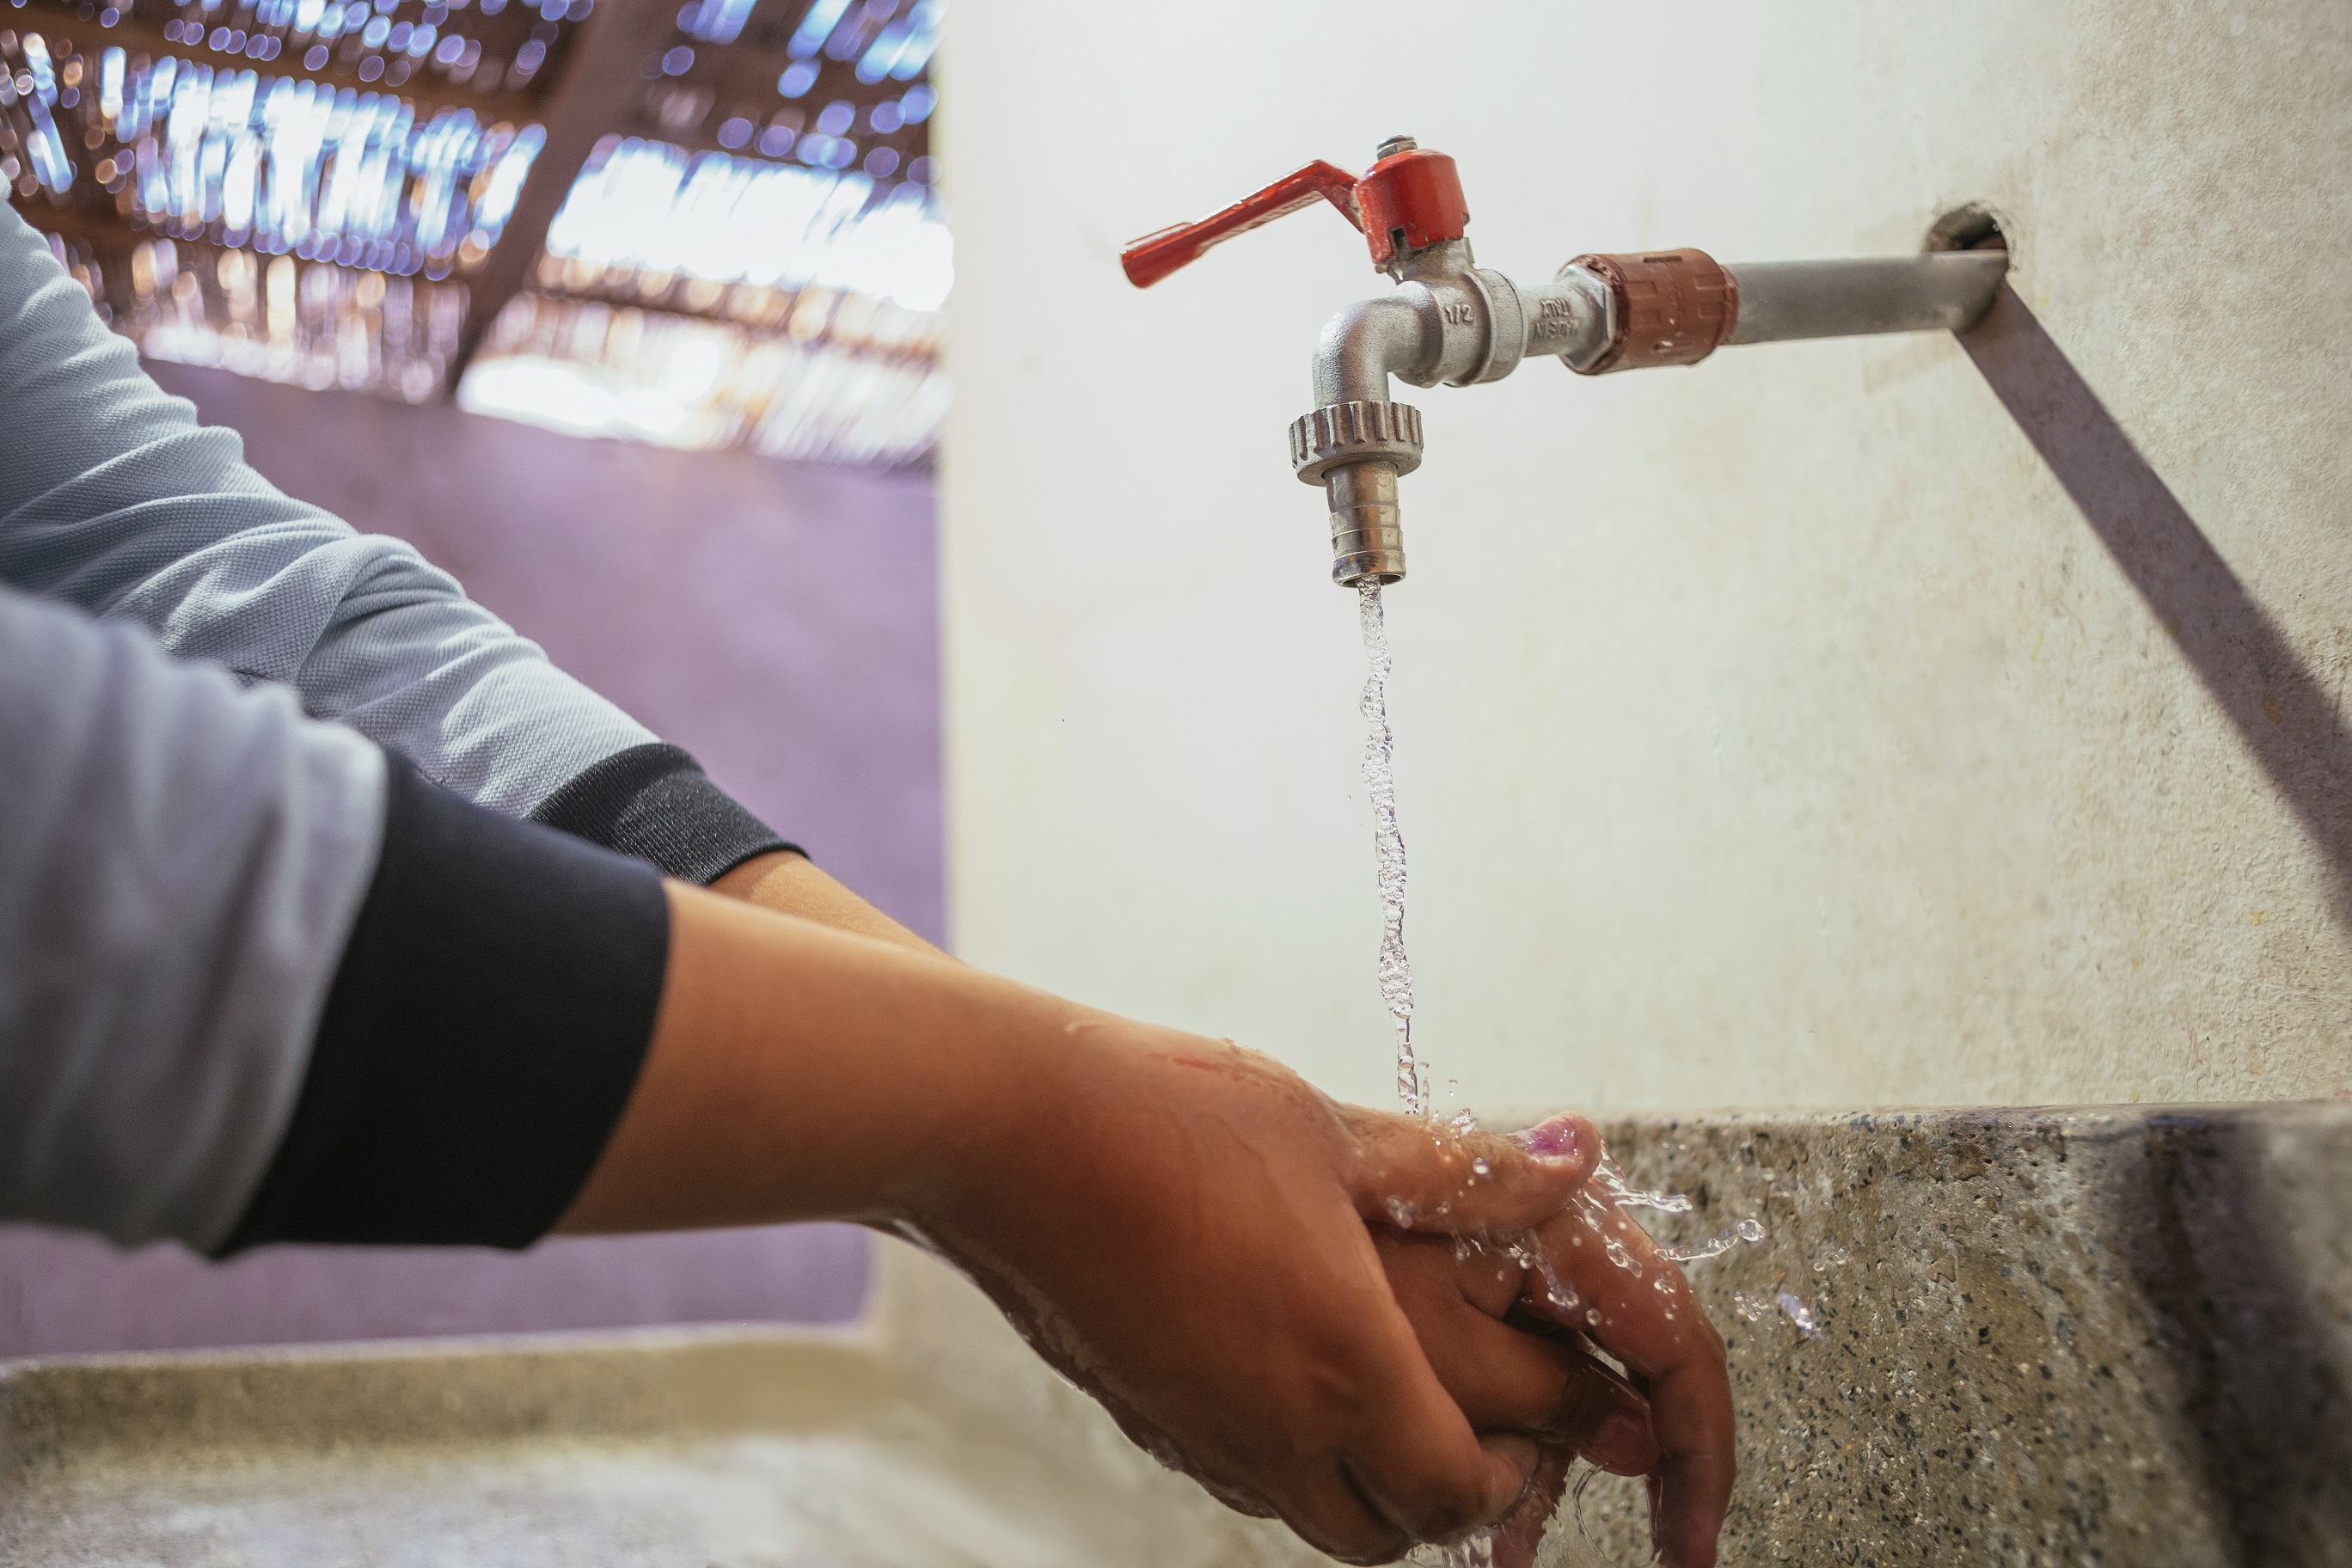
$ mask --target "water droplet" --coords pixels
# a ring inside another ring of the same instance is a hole
[[[1766,1238],[1765,1229],[1759,1222],[1752,1218],[1740,1221],[1733,1229],[1740,1240],[1749,1243],[1759,1243]]]
[[[1473,1160],[1472,1168],[1475,1175],[1481,1178],[1488,1177],[1491,1173],[1491,1169],[1487,1161],[1483,1158],[1477,1158]]]
[[[1617,1238],[1610,1237],[1604,1242],[1604,1251],[1610,1262],[1615,1267],[1637,1279],[1642,1278],[1645,1271],[1643,1264]]]
[[[1780,1292],[1777,1299],[1778,1304],[1792,1323],[1810,1338],[1818,1341],[1825,1338],[1810,1309],[1796,1296],[1788,1292]]]

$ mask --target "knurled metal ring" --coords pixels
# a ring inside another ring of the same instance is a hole
[[[1331,467],[1371,458],[1393,462],[1399,475],[1410,473],[1421,464],[1423,450],[1422,420],[1416,408],[1389,401],[1350,401],[1324,405],[1296,420],[1289,429],[1291,457],[1297,478],[1307,484],[1320,484]]]

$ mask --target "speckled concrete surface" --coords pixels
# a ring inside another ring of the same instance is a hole
[[[2310,1103],[2189,1110],[2126,1108],[1617,1121],[1604,1131],[1631,1177],[1689,1193],[1693,1213],[1654,1217],[1660,1232],[1692,1239],[1754,1217],[1769,1237],[1693,1270],[1729,1342],[1742,1425],[1742,1476],[1725,1543],[1727,1564],[2163,1564],[2191,1568],[2352,1565],[2352,1105]],[[0,1366],[0,1564],[467,1563],[629,1568],[1296,1568],[1321,1561],[1271,1527],[1232,1516],[1134,1451],[1083,1397],[1045,1373],[971,1288],[919,1254],[888,1247],[872,1320],[851,1334],[709,1330],[593,1339],[36,1363]],[[1602,1479],[1555,1524],[1546,1568],[1646,1560],[1635,1491]]]
[[[2352,1564],[2352,1105],[2310,1103],[2219,1109],[2105,1109],[1615,1123],[1608,1134],[1632,1177],[1693,1194],[1695,1213],[1655,1219],[1661,1233],[1710,1235],[1742,1216],[1762,1220],[1769,1238],[1691,1270],[1728,1343],[1741,1418],[1743,1473],[1726,1539],[1731,1563]],[[1568,1519],[1556,1528],[1551,1562],[1639,1561],[1641,1503],[1633,1488],[1603,1479],[1585,1495],[1583,1540]],[[1779,1302],[1785,1292],[1819,1325],[1811,1338]]]
[[[6,1456],[0,1492],[0,1564],[194,1564],[283,1568],[324,1563],[631,1568],[1208,1568],[1255,1562],[1250,1521],[1231,1520],[1188,1484],[1102,1442],[1048,1442],[1022,1421],[914,1386],[873,1337],[740,1331],[617,1335],[564,1344],[371,1348],[18,1363],[0,1380]]]

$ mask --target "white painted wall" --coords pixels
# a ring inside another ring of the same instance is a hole
[[[1391,1067],[1370,973],[1377,927],[1360,755],[1354,596],[1330,586],[1320,499],[1288,475],[1283,431],[1308,405],[1307,355],[1332,310],[1386,286],[1335,213],[1302,212],[1143,293],[1120,278],[1116,248],[1319,155],[1360,168],[1381,134],[1403,131],[1460,160],[1481,262],[1534,278],[1578,252],[1692,243],[1728,260],[1910,251],[1939,209],[1980,198],[2010,217],[2021,297],[2301,660],[2241,690],[2234,724],[2183,656],[2246,629],[2210,603],[2169,636],[1960,346],[1943,337],[1726,350],[1702,367],[1586,380],[1539,362],[1496,386],[1402,393],[1425,412],[1428,461],[1404,486],[1412,579],[1389,595],[1421,1040],[1469,1102],[1619,1109],[2230,1098],[2352,1093],[2352,937],[2329,889],[2352,879],[2352,825],[2325,851],[2241,736],[2269,721],[2315,812],[2341,808],[2352,712],[2352,13],[2335,0],[2209,5],[1990,1],[1659,5],[970,2],[958,12],[942,132],[959,234],[955,416],[944,482],[951,928],[970,959],[1107,1005],[1232,1036],[1285,1057],[1337,1093],[1385,1103]],[[2126,474],[2106,509],[2131,528],[2164,522]]]

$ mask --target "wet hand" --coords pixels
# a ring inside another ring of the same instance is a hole
[[[1648,1470],[1654,1543],[1667,1568],[1712,1568],[1736,1471],[1734,1420],[1724,1345],[1678,1267],[1596,1185],[1579,1191],[1563,1211],[1536,1227],[1530,1241],[1550,1263],[1550,1279],[1541,1269],[1521,1269],[1516,1310],[1542,1318],[1589,1339],[1622,1364],[1646,1402],[1657,1460]]]
[[[1560,1213],[1521,1236],[1491,1235],[1469,1247],[1428,1236],[1392,1234],[1380,1243],[1390,1279],[1444,1386],[1491,1445],[1503,1434],[1523,1434],[1528,1490],[1496,1532],[1496,1568],[1528,1564],[1560,1497],[1570,1463],[1580,1458],[1612,1474],[1648,1477],[1654,1541],[1668,1568],[1711,1565],[1735,1471],[1731,1407],[1723,1346],[1679,1269],[1596,1184],[1581,1188]],[[1532,1147],[1592,1146],[1593,1131],[1581,1119],[1563,1116],[1515,1137]],[[1629,1379],[1595,1352],[1615,1357],[1633,1375]]]
[[[1456,1136],[1417,1121],[1337,1105],[1271,1059],[1228,1045],[1096,1015],[1070,1026],[1071,1048],[1036,1078],[1003,1136],[975,1138],[956,1154],[899,1227],[955,1260],[989,1292],[1036,1349],[1101,1401],[1135,1441],[1244,1512],[1278,1515],[1314,1546],[1346,1562],[1374,1563],[1503,1518],[1522,1501],[1536,1456],[1526,1438],[1482,1440],[1448,1385],[1458,1383],[1485,1418],[1521,1422],[1528,1398],[1507,1389],[1522,1346],[1490,1316],[1477,1326],[1418,1289],[1426,1268],[1406,1268],[1411,1310],[1393,1291],[1382,1248],[1394,1252],[1393,1213],[1423,1233],[1509,1233],[1553,1219],[1590,1173],[1598,1145],[1589,1135],[1542,1156],[1491,1135]],[[1561,1391],[1582,1375],[1542,1340],[1519,1335]],[[1557,1402],[1547,1418],[1581,1420]]]
[[[1535,1458],[1528,1438],[1478,1435],[1441,1380],[1385,1274],[1370,1226],[1395,1221],[1412,1231],[1500,1234],[1555,1227],[1595,1164],[1590,1128],[1542,1152],[1332,1103],[1276,1063],[1223,1043],[1118,1019],[918,951],[671,883],[671,948],[655,1032],[625,1111],[561,1226],[579,1233],[853,1218],[923,1240],[966,1268],[1046,1355],[1097,1395],[1137,1439],[1240,1508],[1278,1515],[1332,1554],[1370,1563],[1504,1517],[1520,1500]],[[1675,1462],[1660,1383],[1647,1389],[1667,1468]],[[1610,1344],[1643,1377],[1666,1367]]]
[[[1528,1478],[1521,1497],[1497,1527],[1493,1543],[1495,1568],[1528,1568],[1560,1500],[1572,1465],[1579,1458],[1613,1475],[1643,1476],[1660,1462],[1646,1399],[1620,1373],[1596,1355],[1581,1334],[1529,1313],[1519,1304],[1527,1269],[1502,1252],[1482,1248],[1466,1251],[1453,1237],[1390,1230],[1374,1236],[1388,1281],[1441,1383],[1489,1449],[1510,1454]]]

